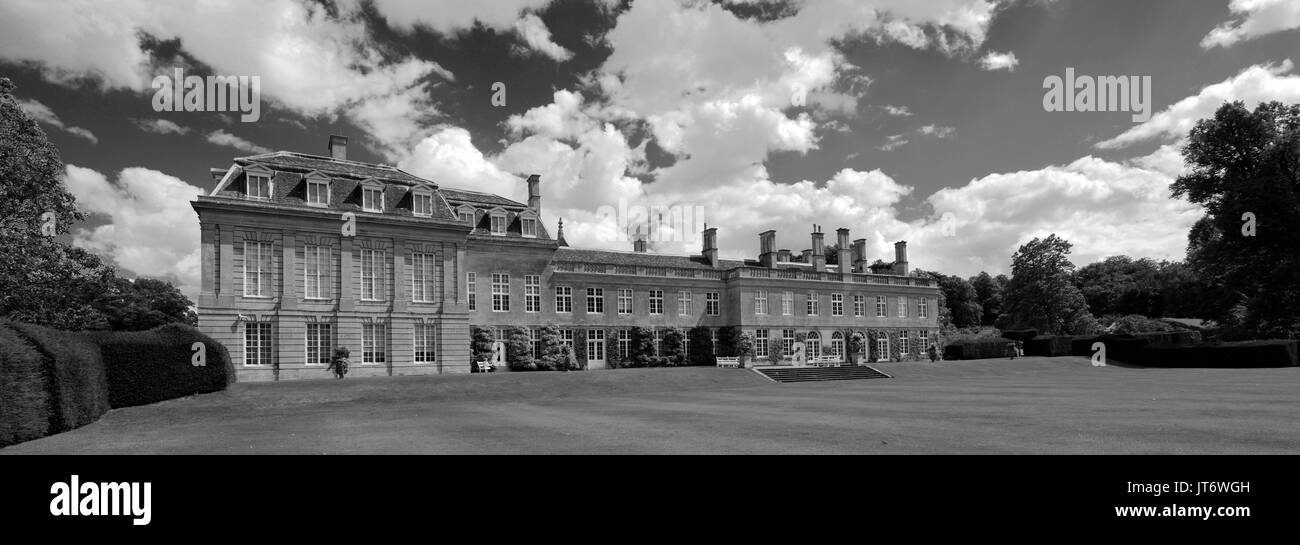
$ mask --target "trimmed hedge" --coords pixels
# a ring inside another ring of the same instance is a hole
[[[1007,357],[1007,346],[1011,341],[1001,337],[983,339],[958,341],[947,345],[944,349],[944,360],[950,360],[999,358]]]
[[[50,433],[57,433],[77,428],[96,421],[109,410],[109,391],[107,375],[99,347],[79,333],[51,329],[30,324],[14,323],[10,326],[40,349],[47,378],[52,409]]]
[[[1167,345],[1147,347],[1133,363],[1153,367],[1176,368],[1241,368],[1286,367],[1300,366],[1300,341],[1292,340],[1261,340],[1202,345]]]
[[[100,345],[108,375],[110,405],[114,408],[146,404],[201,393],[220,391],[235,381],[235,373],[229,354],[223,345],[192,327],[180,324],[170,324],[146,331],[99,333],[92,336]],[[206,353],[206,366],[192,366],[193,351],[190,346],[196,342],[203,342]]]
[[[1072,355],[1072,343],[1078,339],[1094,339],[1093,335],[1061,335],[1035,338],[1025,342],[1024,351],[1026,356],[1040,356],[1051,357]]]
[[[0,447],[38,438],[48,434],[50,423],[50,401],[47,378],[43,368],[41,354],[30,343],[4,324],[0,324]]]

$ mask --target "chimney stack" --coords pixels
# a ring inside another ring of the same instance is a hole
[[[850,231],[846,228],[839,228],[837,231],[837,244],[838,246],[837,259],[839,270],[842,273],[851,271],[852,261],[850,243]]]
[[[801,256],[799,259],[800,262],[807,263],[812,263],[813,249],[805,249],[801,252]]]
[[[528,208],[540,215],[540,206],[541,198],[539,186],[541,177],[537,174],[532,174],[527,178],[528,192]]]
[[[339,135],[331,135],[329,139],[328,148],[331,158],[338,160],[347,160],[347,137]]]
[[[811,261],[814,270],[818,272],[825,272],[826,268],[824,244],[824,235],[821,231],[820,226],[814,225],[814,231],[811,235],[812,240]]]
[[[642,234],[640,226],[638,226],[635,234],[633,237],[633,250],[637,253],[645,253],[647,250],[647,241],[645,235]]]
[[[852,264],[854,273],[867,273],[866,243],[866,239],[858,239],[853,241],[853,260]]]
[[[772,229],[759,234],[760,238],[760,247],[759,260],[761,266],[771,268],[777,260],[774,252],[775,246],[775,236],[776,232]]]
[[[791,250],[787,249],[782,249],[777,252],[777,262],[790,262],[792,258],[792,254]]]
[[[703,233],[703,255],[709,262],[711,267],[717,268],[719,265],[719,260],[718,251],[716,243],[716,228],[709,228],[706,223]]]
[[[895,243],[896,257],[894,267],[894,274],[904,276],[908,275],[907,245],[907,241],[899,241]]]

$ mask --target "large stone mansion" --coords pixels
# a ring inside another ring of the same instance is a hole
[[[527,204],[480,192],[444,187],[393,167],[346,160],[347,138],[332,135],[327,156],[282,151],[239,158],[228,168],[211,170],[217,187],[191,203],[200,218],[202,283],[198,304],[200,329],[228,346],[241,380],[323,379],[334,346],[349,347],[355,375],[463,374],[471,370],[470,326],[493,328],[559,326],[564,340],[585,339],[587,368],[602,369],[632,328],[707,327],[716,335],[719,328],[737,326],[755,338],[756,357],[766,358],[773,343],[788,351],[797,338],[805,339],[809,355],[845,355],[847,335],[874,331],[872,352],[883,355],[919,354],[938,337],[937,286],[930,279],[908,276],[906,242],[896,242],[894,262],[868,264],[865,239],[850,242],[848,229],[837,230],[837,264],[828,264],[822,232],[811,233],[811,248],[797,255],[777,247],[775,231],[760,232],[758,259],[720,259],[715,228],[705,229],[700,255],[665,255],[648,252],[642,236],[629,252],[573,248],[564,241],[562,223],[554,237],[543,224],[539,176],[529,176]]]

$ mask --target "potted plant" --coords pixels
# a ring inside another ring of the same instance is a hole
[[[850,334],[848,342],[848,350],[851,358],[851,362],[855,365],[861,365],[865,363],[866,358],[865,349],[865,343],[862,334],[859,332]]]

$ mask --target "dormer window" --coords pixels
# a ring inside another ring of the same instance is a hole
[[[252,199],[269,200],[271,193],[271,186],[270,177],[265,175],[257,175],[249,174],[247,178],[247,196]]]
[[[306,201],[308,205],[319,206],[328,206],[330,199],[330,183],[326,180],[307,180],[307,186]]]
[[[362,187],[362,207],[364,211],[371,212],[382,212],[384,207],[384,193],[381,186],[376,186],[372,187]]]
[[[534,218],[528,218],[526,217],[521,219],[521,225],[522,235],[525,237],[537,237],[537,220]]]
[[[461,211],[460,214],[460,221],[467,223],[473,223],[474,219],[474,212]]]
[[[507,218],[506,214],[502,211],[497,213],[493,213],[491,217],[491,233],[494,235],[502,235],[506,234]]]
[[[417,216],[430,217],[433,212],[433,196],[431,193],[419,192],[414,192],[412,201],[413,213]]]
[[[475,213],[475,209],[471,206],[463,204],[456,209],[459,220],[464,223],[472,225],[475,223],[476,214]]]

